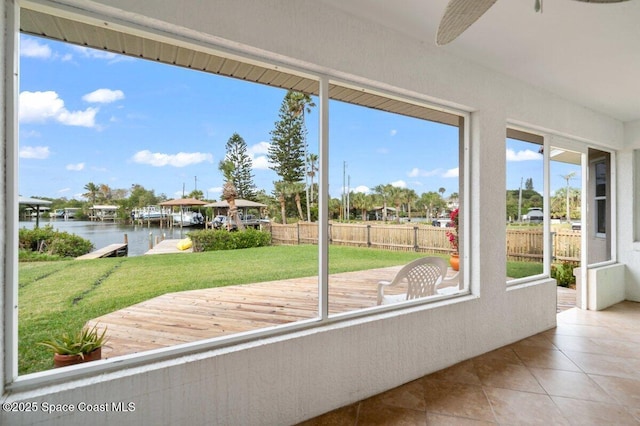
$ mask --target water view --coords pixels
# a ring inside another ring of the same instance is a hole
[[[72,220],[68,221],[61,220],[51,221],[42,218],[38,226],[42,227],[50,224],[53,228],[59,231],[65,231],[71,234],[75,234],[92,242],[94,246],[94,250],[116,243],[123,243],[126,233],[128,240],[128,256],[137,256],[142,255],[150,249],[150,243],[155,244],[156,238],[175,239],[179,239],[184,238],[191,228],[176,228],[170,229],[151,226],[151,227],[127,224],[108,222],[76,221]],[[33,229],[36,224],[36,220],[31,221],[19,221],[19,228]]]

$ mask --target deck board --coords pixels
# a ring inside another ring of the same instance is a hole
[[[115,243],[94,251],[75,258],[76,260],[95,259],[101,258],[108,257],[112,255],[117,252],[127,248],[128,244],[124,243]]]
[[[318,277],[306,277],[292,279],[188,291],[165,294],[92,320],[90,324],[108,327],[109,340],[103,349],[103,356],[107,358],[180,344],[315,318],[318,314]],[[400,266],[354,272],[334,274],[329,277],[329,312],[335,314],[376,306],[378,280],[392,280]],[[575,290],[558,288],[558,310],[563,310],[575,305]]]

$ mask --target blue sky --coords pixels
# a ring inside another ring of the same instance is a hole
[[[127,189],[136,183],[174,199],[197,188],[209,199],[219,199],[223,180],[217,166],[225,154],[225,143],[235,131],[246,140],[252,160],[256,186],[271,193],[277,175],[270,169],[265,156],[285,91],[265,86],[24,35],[21,39],[20,100],[20,163],[19,192],[24,196],[64,197],[82,199],[83,187],[89,182]],[[445,196],[458,191],[457,128],[446,126],[332,101],[330,107],[330,194],[340,198],[345,162],[351,190],[365,192],[382,183],[411,188],[420,193],[446,188]],[[318,111],[315,107],[306,117],[310,153],[318,153]],[[507,153],[509,159],[523,164],[539,158],[524,150]],[[509,177],[509,185],[519,186],[520,175]]]

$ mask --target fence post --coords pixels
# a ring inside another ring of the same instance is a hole
[[[413,227],[414,233],[414,249],[417,253],[418,251],[418,240],[418,227],[416,226]]]
[[[371,240],[370,235],[371,225],[367,225],[367,246],[370,247],[371,247]]]
[[[296,223],[297,237],[297,244],[300,245],[300,223],[298,222]]]

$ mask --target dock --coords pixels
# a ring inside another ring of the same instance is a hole
[[[78,257],[75,260],[94,259],[109,257],[121,257],[127,255],[128,247],[128,243],[115,243],[94,251]]]
[[[192,248],[185,250],[179,250],[177,246],[181,239],[166,239],[168,240],[163,240],[159,242],[151,249],[144,254],[147,255],[160,254],[175,253],[189,253],[194,252]]]

